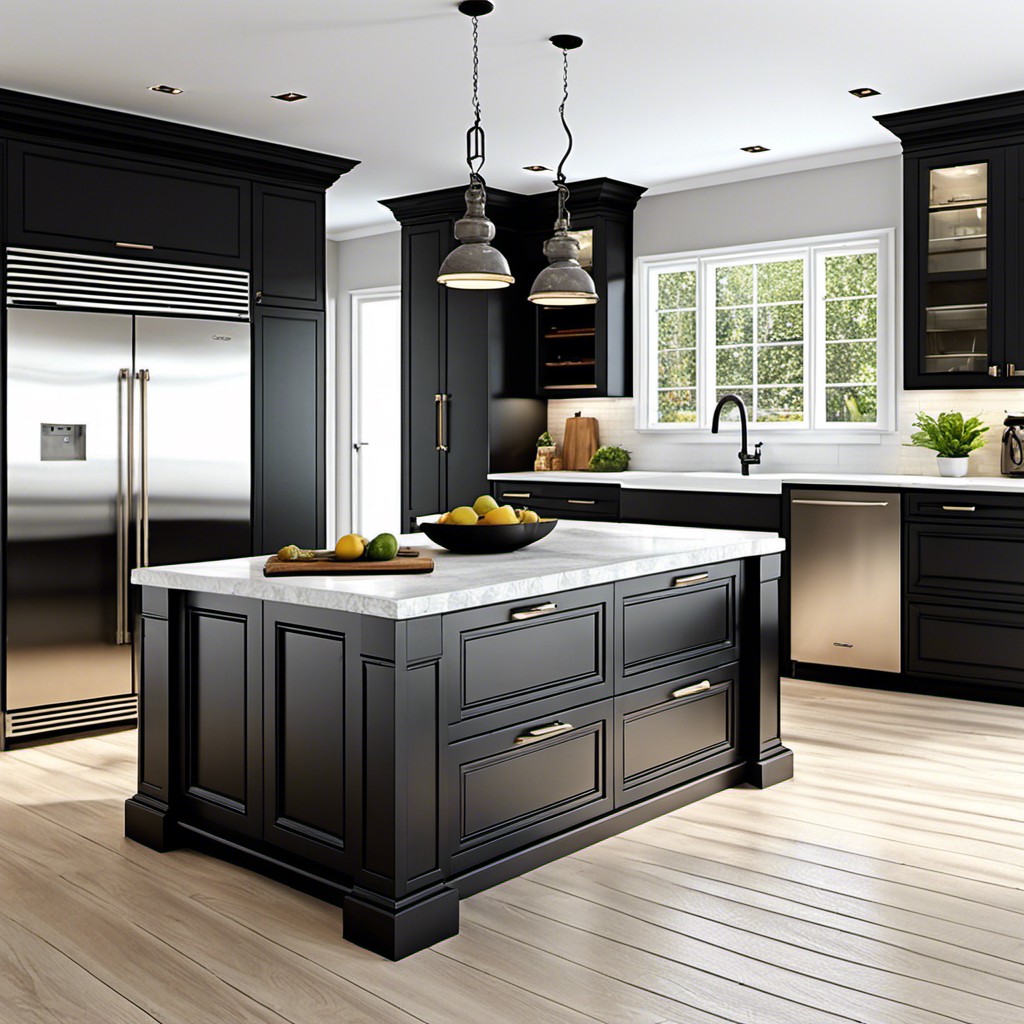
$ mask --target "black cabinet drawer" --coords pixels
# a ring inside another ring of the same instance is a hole
[[[997,599],[1001,597],[1024,598],[1024,530],[988,526],[982,528],[953,525],[910,523],[906,528],[907,592],[924,595],[947,593],[979,594]]]
[[[608,521],[617,521],[619,513],[618,502],[604,501],[592,499],[568,499],[540,498],[527,505],[541,516],[546,517]]]
[[[781,531],[781,495],[623,489],[621,497],[621,519],[625,522],[639,522],[655,524],[753,530],[777,533]]]
[[[610,811],[613,806],[611,774],[612,701],[606,700],[561,713],[557,718],[542,718],[450,745],[447,754],[447,776],[449,843],[452,873],[494,858]]]
[[[614,590],[608,585],[445,615],[443,629],[445,688],[448,695],[452,740],[522,721],[524,717],[544,714],[612,695],[610,613]]]
[[[615,699],[616,745],[616,806],[648,797],[708,772],[729,765],[737,759],[737,727],[738,665],[734,663],[723,668],[662,683]]]
[[[250,265],[250,187],[247,182],[159,165],[39,146],[11,143],[9,154],[11,209],[15,214],[8,228],[8,245],[68,249],[105,254],[244,267]]]
[[[989,606],[910,602],[907,613],[907,672],[931,676],[960,678],[967,680],[1024,684],[1024,612]]]
[[[511,504],[515,507],[528,507],[544,515],[615,521],[619,519],[620,501],[620,488],[615,484],[537,483],[533,481],[492,481],[494,497],[502,504]]]
[[[951,490],[932,492],[907,492],[904,500],[905,516],[910,519],[956,521],[1024,526],[1024,484],[1020,496]]]
[[[725,563],[625,581],[615,585],[618,613],[616,627],[621,691],[636,689],[653,683],[675,678],[683,671],[693,673],[734,660],[737,655],[737,614],[739,563]]]

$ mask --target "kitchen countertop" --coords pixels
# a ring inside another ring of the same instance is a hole
[[[754,494],[781,494],[783,484],[810,486],[844,486],[852,489],[864,487],[902,489],[941,489],[1024,494],[1024,479],[998,476],[973,476],[954,478],[925,475],[809,473],[760,473],[754,466],[749,477],[743,477],[738,469],[730,472],[673,472],[629,471],[618,473],[606,473],[579,471],[492,473],[488,479],[546,483],[576,483],[617,485],[625,489],[676,491],[701,491]]]
[[[784,543],[776,534],[699,528],[562,521],[549,537],[520,551],[498,555],[457,555],[439,548],[421,534],[402,535],[402,544],[415,547],[436,559],[433,574],[363,578],[299,577],[285,580],[265,578],[261,573],[266,556],[134,569],[131,579],[137,585],[247,597],[395,619],[406,619],[515,600],[527,600],[549,593],[718,562],[782,552]]]

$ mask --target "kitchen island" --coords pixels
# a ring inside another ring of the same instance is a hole
[[[773,534],[652,526],[561,522],[550,538],[506,555],[462,556],[442,551],[417,533],[401,540],[436,558],[430,576],[264,579],[261,557],[134,570],[133,581],[143,588],[136,637],[141,696],[138,792],[126,803],[126,835],[159,851],[189,845],[263,871],[342,906],[345,938],[396,960],[458,932],[458,899],[708,795],[744,782],[764,787],[792,776],[792,755],[779,736],[778,588],[783,542]]]

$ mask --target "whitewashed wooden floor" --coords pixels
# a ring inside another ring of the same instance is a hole
[[[797,777],[771,790],[733,789],[462,902],[462,934],[395,965],[342,942],[339,911],[272,882],[189,851],[157,855],[122,838],[122,801],[134,791],[134,734],[118,734],[0,755],[0,1020],[5,1024],[159,1022],[166,1024],[448,1022],[459,1024],[722,1024],[838,1024],[849,1020],[885,1024],[1023,1024],[1024,1013],[1024,709],[789,682],[785,688],[784,738],[796,753]]]

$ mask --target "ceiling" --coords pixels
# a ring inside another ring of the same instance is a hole
[[[577,143],[566,172],[570,178],[609,176],[663,190],[716,176],[732,177],[834,160],[824,155],[860,150],[860,157],[892,151],[893,137],[871,119],[873,114],[1024,88],[1020,59],[1024,4],[1017,0],[591,0],[496,0],[495,12],[481,20],[481,94],[488,147],[485,175],[492,186],[527,192],[550,189],[550,176],[520,170],[526,164],[556,165],[564,144],[557,119],[561,55],[545,40],[557,32],[582,35],[586,44],[570,56],[570,121]],[[456,12],[456,0],[172,0],[160,3],[131,0],[36,0],[4,4],[0,46],[0,85],[328,152],[363,161],[329,193],[328,231],[336,237],[390,221],[376,200],[454,185],[465,180],[464,134],[470,120],[470,22]],[[846,90],[867,85],[881,90],[881,97],[858,101]],[[306,93],[310,99],[288,105],[269,96],[286,91]],[[146,88],[159,82],[183,88],[181,96],[155,94]],[[756,156],[739,151],[752,143],[771,150]]]

